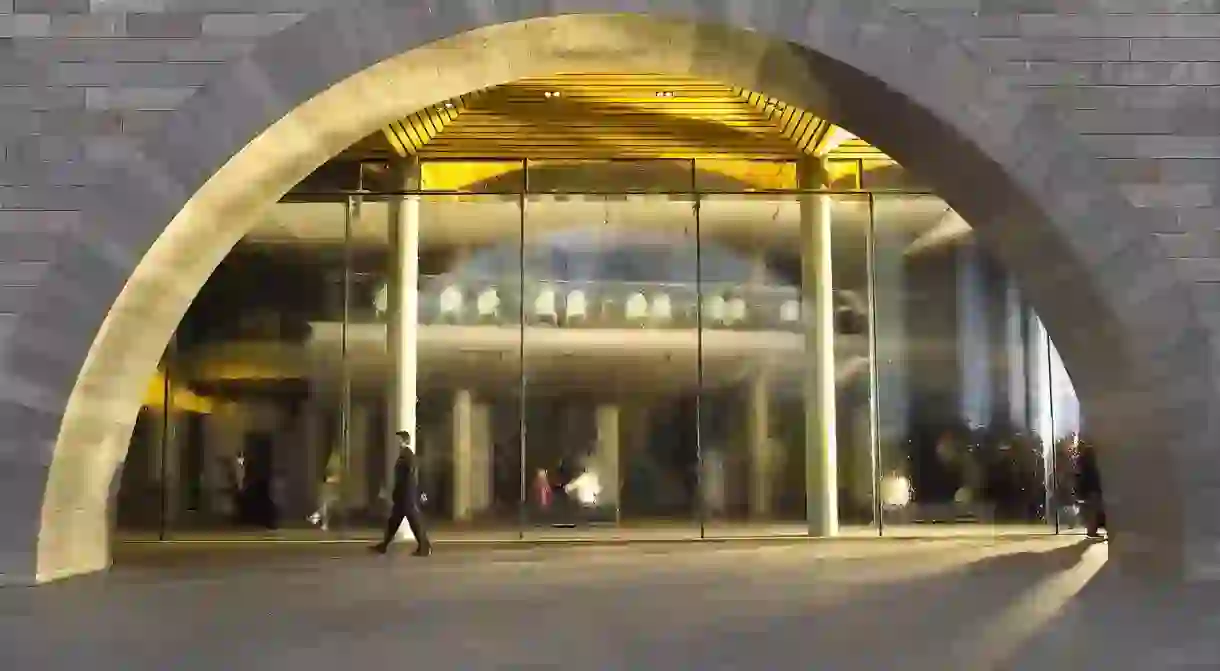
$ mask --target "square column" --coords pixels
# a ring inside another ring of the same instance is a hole
[[[343,477],[344,487],[344,512],[349,514],[369,508],[370,500],[368,483],[369,465],[368,459],[370,444],[375,437],[371,432],[372,409],[366,404],[353,399],[349,406],[348,429],[348,443],[346,451]]]
[[[490,409],[486,404],[475,401],[471,391],[463,389],[455,392],[451,417],[452,427],[452,466],[453,518],[457,521],[469,521],[480,511],[487,509],[491,503],[491,482]]]
[[[203,419],[204,469],[209,512],[230,518],[234,513],[233,489],[237,484],[236,461],[243,447],[247,419],[243,407],[236,403],[218,402],[211,413]]]
[[[418,449],[419,439],[417,423],[417,366],[419,286],[418,258],[419,252],[420,201],[418,195],[406,195],[391,202],[388,224],[391,260],[387,284],[387,348],[392,364],[390,407],[388,411],[385,476],[386,488],[392,487],[394,465],[398,452],[396,432],[404,429],[412,435],[412,449]],[[402,161],[395,167],[402,190],[408,192],[417,191],[420,183],[419,162],[413,158]],[[408,526],[404,523],[399,532],[401,538],[412,539]]]
[[[473,400],[471,390],[462,389],[455,392],[451,416],[452,428],[452,513],[454,521],[469,521],[473,515],[473,484],[472,480],[473,468]]]
[[[804,325],[806,366],[804,376],[806,484],[806,510],[808,531],[811,536],[835,536],[839,528],[838,498],[836,404],[832,246],[831,234],[832,198],[826,195],[806,194],[800,198],[802,275],[802,320]],[[824,187],[826,171],[820,161],[806,159],[798,167],[798,176],[803,189]]]
[[[472,440],[471,451],[471,504],[475,512],[486,511],[493,505],[493,459],[491,413],[491,407],[486,403],[475,400],[471,407]]]
[[[752,517],[765,517],[771,514],[774,499],[773,484],[776,464],[774,445],[770,438],[770,393],[768,376],[764,373],[759,373],[747,382],[746,419],[746,434],[749,462],[749,512]]]
[[[620,515],[620,407],[614,404],[599,404],[595,411],[596,443],[594,461],[601,487],[601,492],[599,502],[602,507],[613,507],[616,523]]]

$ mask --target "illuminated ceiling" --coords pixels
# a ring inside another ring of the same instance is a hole
[[[647,74],[564,74],[528,79],[464,95],[408,116],[354,146],[347,154],[415,156],[425,159],[647,159],[792,160],[802,155],[886,160],[885,155],[843,130],[810,113],[761,94],[699,79]]]

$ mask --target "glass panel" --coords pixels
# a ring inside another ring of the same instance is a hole
[[[366,534],[376,530],[388,511],[392,480],[389,476],[396,451],[388,425],[390,398],[385,380],[394,367],[387,350],[385,325],[388,302],[388,288],[392,259],[390,246],[389,223],[393,210],[388,199],[353,198],[350,205],[344,267],[344,325],[340,348],[345,403],[341,431],[346,437],[338,456],[340,477],[336,484],[332,473],[327,476],[341,503],[343,525],[353,533]],[[336,464],[327,464],[332,471]]]
[[[167,396],[162,395],[166,416],[150,405],[143,413],[140,441],[149,432],[160,435],[166,445],[158,469],[164,496],[164,525],[175,536],[215,533],[298,534],[305,530],[331,527],[338,509],[327,501],[326,461],[340,443],[341,358],[345,207],[337,203],[278,204],[224,260],[200,292],[177,330]]]
[[[775,161],[728,159],[699,159],[695,161],[696,169],[696,186],[699,191],[724,193],[748,191],[771,191],[787,189],[794,189],[798,187],[795,161]]]
[[[1086,525],[1081,505],[1082,496],[1077,487],[1081,443],[1088,439],[1081,434],[1083,430],[1079,399],[1061,358],[1040,321],[1035,317],[1031,322],[1032,338],[1042,338],[1046,341],[1049,361],[1046,367],[1046,396],[1049,400],[1039,421],[1053,437],[1054,451],[1050,456],[1054,475],[1051,484],[1053,510],[1057,528],[1061,531],[1083,531]]]
[[[862,162],[857,159],[829,159],[826,163],[830,190],[856,190],[862,188]]]
[[[519,196],[483,195],[428,195],[420,198],[420,272],[417,433],[421,484],[429,500],[424,510],[439,540],[470,537],[517,538],[522,490],[520,401],[521,371],[520,289],[521,205]]]
[[[524,189],[525,165],[523,160],[428,160],[421,163],[421,189],[428,191],[442,191],[495,194],[520,194]]]
[[[837,523],[847,530],[873,523],[873,466],[870,415],[867,243],[870,206],[866,197],[810,195],[758,196],[705,196],[700,206],[700,289],[702,305],[702,373],[701,436],[703,471],[701,481],[709,535],[807,534],[807,492],[820,492],[838,504]],[[809,426],[818,422],[811,386],[818,372],[813,349],[817,343],[806,313],[814,308],[818,222],[829,216],[826,228],[833,276],[829,321],[835,329],[829,374],[835,378],[834,406],[836,481],[819,475],[808,451],[821,459],[822,441],[807,440]]]
[[[626,534],[698,536],[695,500],[697,461],[698,338],[695,323],[696,244],[693,200],[666,196],[593,197],[536,196],[526,204],[525,286],[526,464],[528,479],[528,517],[534,534],[600,536],[620,525]]]
[[[331,194],[354,191],[361,188],[362,166],[360,162],[352,160],[332,160],[324,164],[292,188],[289,194]]]
[[[598,193],[609,194],[632,193],[672,193],[691,192],[694,187],[693,163],[689,160],[668,159],[646,160],[616,160],[549,159],[527,161],[527,188],[530,193]]]
[[[878,195],[876,201],[874,272],[881,491],[887,534],[928,533],[927,523],[981,524],[1047,530],[1047,462],[1050,446],[1047,339],[1031,332],[1032,311],[1022,301],[1012,278],[976,245],[971,227],[938,198],[929,196]]]
[[[860,162],[860,188],[872,191],[884,190],[891,191],[930,191],[926,184],[919,182],[914,174],[908,171],[901,165],[889,158],[881,159],[865,159]]]

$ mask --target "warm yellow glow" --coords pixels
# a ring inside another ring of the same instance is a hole
[[[210,414],[214,411],[215,405],[213,399],[199,395],[188,388],[171,383],[168,393],[170,409],[178,411],[191,412],[201,414]],[[143,405],[148,408],[161,409],[166,408],[166,386],[164,374],[160,371],[150,380]]]
[[[424,161],[421,165],[421,186],[426,191],[461,191],[469,189],[475,185],[521,170],[522,162],[512,161]],[[710,159],[697,162],[701,171],[721,175],[743,183],[750,189],[765,190],[779,190],[796,188],[796,162],[786,161],[763,161],[739,159]],[[834,169],[845,173],[855,169],[853,165]],[[547,161],[548,166],[565,161]]]
[[[273,381],[299,379],[307,375],[302,349],[279,342],[252,342],[246,341],[220,344],[199,353],[187,365],[190,378],[194,380],[214,382],[223,381]]]
[[[715,160],[714,160],[707,160],[696,163],[700,170],[724,176],[745,184],[750,188],[762,190],[779,190],[796,188],[798,184],[796,165],[794,161]]]
[[[849,141],[858,139],[854,134],[838,126],[832,126],[815,149],[816,154],[822,156],[828,156],[841,146]]]
[[[420,165],[421,178],[420,183],[422,189],[432,191],[462,191],[474,185],[516,172],[520,171],[523,165],[521,161],[423,161]]]

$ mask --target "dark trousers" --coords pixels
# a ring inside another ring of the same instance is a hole
[[[1093,493],[1085,496],[1082,502],[1082,510],[1086,525],[1086,532],[1090,535],[1097,535],[1099,529],[1104,528],[1108,529],[1104,504],[1100,493]]]
[[[404,519],[406,520],[420,547],[425,548],[430,547],[430,542],[423,524],[420,510],[418,504],[413,500],[395,501],[388,519],[383,541],[384,545],[388,546],[394,539]]]

